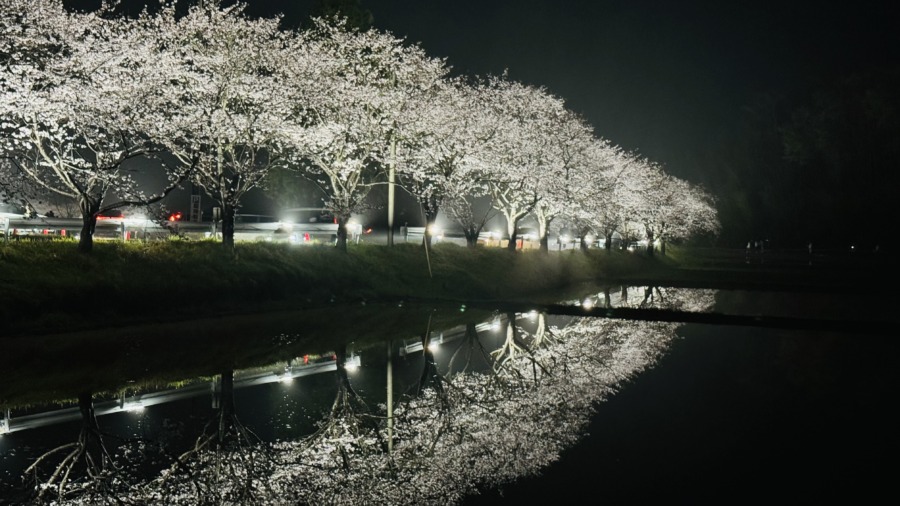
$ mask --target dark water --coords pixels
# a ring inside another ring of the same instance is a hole
[[[654,368],[643,373],[600,406],[589,427],[589,435],[577,446],[564,453],[562,461],[549,467],[539,479],[524,481],[472,500],[466,504],[519,504],[533,499],[550,500],[562,497],[596,497],[596,503],[629,504],[664,503],[689,504],[726,503],[820,502],[873,503],[891,492],[898,467],[895,456],[900,445],[892,406],[898,383],[896,338],[715,327],[689,326],[678,332],[683,336]]]
[[[887,326],[883,335],[700,325],[654,326],[646,323],[590,322],[530,314],[496,314],[480,320],[473,341],[462,326],[433,330],[435,371],[445,379],[460,371],[460,356],[468,356],[466,370],[490,379],[491,367],[506,358],[511,365],[530,349],[535,358],[515,374],[494,376],[510,386],[536,388],[504,408],[497,398],[470,405],[466,396],[452,397],[451,424],[462,442],[453,445],[424,431],[425,418],[405,429],[398,423],[396,466],[409,470],[409,478],[393,488],[408,487],[411,493],[379,492],[376,478],[356,488],[341,481],[321,481],[331,487],[350,487],[329,498],[340,503],[522,504],[578,498],[593,503],[634,504],[661,502],[683,504],[787,501],[820,502],[826,499],[869,501],[890,492],[898,441],[891,402],[897,385],[896,342]],[[335,369],[283,381],[286,368],[297,373],[305,368],[301,354],[292,360],[234,372],[234,413],[259,441],[296,442],[312,433],[341,395]],[[222,407],[221,377],[211,376],[195,380],[196,394],[167,402],[96,417],[103,431],[126,438],[140,437],[150,443],[122,445],[114,454],[136,483],[145,483],[173,464],[174,454],[188,450]],[[818,317],[830,316],[842,297],[739,293],[697,293],[664,290],[652,303],[695,310]],[[0,435],[0,468],[4,503],[19,503],[27,494],[20,477],[22,469],[46,451],[75,440],[83,424],[77,412],[69,421]],[[376,413],[384,409],[387,347],[379,343],[350,345],[348,382]],[[418,337],[401,334],[391,341],[394,397],[397,403],[421,383],[427,363]],[[269,492],[265,503],[317,503],[301,489],[321,478],[298,473],[298,490],[284,484]],[[584,421],[587,433],[576,445],[559,442],[579,438],[566,428],[578,420],[577,396],[597,396],[596,412]],[[569,348],[536,338],[540,327],[580,327],[579,332],[557,334],[578,345]],[[418,437],[438,451],[421,464],[400,455]],[[441,476],[476,482],[482,494],[460,500]],[[641,304],[645,290],[637,287],[624,299],[615,291],[611,305]],[[368,460],[350,460],[355,468],[381,469],[377,459],[384,449],[375,445]],[[35,407],[12,407],[13,428],[20,414],[65,406]],[[483,438],[462,457],[452,454],[467,439]],[[539,386],[530,384],[535,362],[546,369]],[[116,402],[115,395],[94,396],[96,409]],[[336,363],[331,353],[311,355],[328,368]],[[279,483],[277,476],[284,468],[255,470]],[[465,466],[484,469],[485,477],[457,470]],[[507,334],[509,317],[516,319],[515,340]],[[409,483],[421,480],[429,490],[419,491]],[[875,309],[861,315],[858,308],[855,317],[874,318]],[[478,392],[496,382],[476,383]],[[554,350],[555,356],[540,356],[540,350]],[[492,478],[505,474],[498,489]],[[200,466],[201,456],[186,461]],[[559,406],[564,416],[547,410]],[[513,479],[519,466],[525,476]],[[604,305],[602,293],[592,301]],[[511,433],[513,442],[499,441]]]
[[[582,442],[564,453],[561,461],[548,467],[538,479],[527,480],[471,498],[466,504],[519,504],[535,500],[550,501],[566,497],[592,497],[591,502],[617,504],[675,503],[680,504],[791,503],[874,503],[891,494],[898,467],[895,460],[900,444],[893,404],[900,381],[900,349],[894,325],[887,323],[881,335],[696,325],[681,326],[678,338],[655,367],[635,377],[599,407]],[[719,292],[716,310],[734,314],[767,314],[780,316],[890,319],[889,301],[864,295]]]

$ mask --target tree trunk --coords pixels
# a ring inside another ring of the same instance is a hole
[[[473,228],[467,227],[463,229],[463,232],[466,240],[466,244],[468,248],[475,248],[477,245],[477,243],[479,232]]]
[[[508,223],[507,227],[508,229],[509,241],[507,247],[507,251],[511,252],[515,252],[517,248],[517,220],[512,219],[508,219]]]
[[[666,254],[666,242],[662,240],[661,239],[660,250],[660,254],[663,256],[667,255]]]
[[[612,234],[606,234],[605,237],[604,246],[608,254],[609,253],[611,252],[612,237]]]
[[[539,219],[538,227],[539,237],[539,250],[548,254],[549,248],[548,234],[551,220],[545,218],[543,219]]]
[[[350,215],[339,214],[336,216],[337,220],[337,226],[338,224],[336,247],[338,250],[347,253],[347,232],[346,225],[350,218]]]
[[[96,415],[91,392],[82,392],[78,394],[78,403],[83,425],[92,429],[97,429],[99,426],[96,419]]]
[[[653,257],[654,255],[654,235],[652,232],[648,232],[647,237],[648,244],[647,245],[647,252],[648,256]]]
[[[78,251],[82,253],[90,253],[93,248],[93,235],[95,231],[96,224],[100,209],[99,203],[95,203],[90,199],[86,197],[82,197],[79,202],[79,206],[82,217],[82,224],[81,233],[79,238]]]
[[[97,214],[91,210],[87,212],[83,212],[82,218],[83,222],[79,239],[78,251],[82,253],[91,253],[93,246],[93,236],[95,229],[97,218]]]
[[[235,209],[233,205],[225,204],[222,207],[222,234],[223,244],[225,248],[231,251],[234,249],[235,217]]]
[[[423,235],[424,237],[426,247],[430,248],[432,244],[432,231],[436,222],[438,211],[437,205],[432,202],[422,203],[422,210],[425,217],[425,231]]]
[[[235,413],[234,400],[234,370],[226,370],[220,374],[220,404],[218,416],[217,439],[220,445],[224,442],[234,426],[233,419]]]

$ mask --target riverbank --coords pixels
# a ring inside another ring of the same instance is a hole
[[[557,302],[567,294],[591,285],[616,284],[783,290],[828,290],[880,286],[878,265],[845,262],[816,265],[802,264],[802,258],[770,256],[768,265],[760,258],[745,262],[730,250],[670,249],[668,255],[652,257],[627,251],[527,251],[511,254],[501,249],[481,248],[472,250],[452,245],[437,245],[428,255],[420,245],[401,244],[391,248],[373,245],[352,245],[346,255],[328,246],[300,247],[282,244],[250,243],[238,244],[233,256],[216,243],[201,241],[173,241],[152,243],[98,243],[91,255],[78,254],[71,242],[0,244],[0,336],[26,335],[148,323],[158,323],[269,310],[324,307],[342,303],[425,301],[455,302],[530,301],[541,303]]]

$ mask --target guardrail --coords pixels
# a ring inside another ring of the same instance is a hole
[[[221,237],[221,224],[214,222],[175,221],[162,223],[146,219],[122,218],[100,218],[95,225],[94,239],[135,240],[163,240],[175,235],[195,239]],[[333,223],[297,223],[238,221],[235,225],[235,241],[254,241],[302,243],[332,242],[337,238],[338,225]],[[26,218],[19,215],[0,216],[0,239],[13,240],[48,240],[65,237],[78,237],[83,224],[80,218],[67,218],[45,217]],[[351,224],[347,226],[349,239],[358,241],[362,231],[361,224]]]
[[[401,227],[401,234],[407,242],[419,242],[423,240],[426,227],[410,227]],[[450,234],[442,230],[432,236],[434,242],[458,242],[465,245],[465,237],[460,233],[456,233]],[[500,234],[484,231],[479,234],[478,242],[488,245],[496,243],[501,240]]]

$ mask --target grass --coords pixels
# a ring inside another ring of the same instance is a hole
[[[98,242],[90,256],[77,253],[74,243],[0,243],[0,380],[0,404],[17,405],[68,398],[85,388],[95,392],[114,392],[126,377],[133,387],[171,384],[190,377],[215,375],[223,369],[261,366],[302,354],[326,352],[343,343],[365,344],[420,335],[428,328],[443,328],[488,318],[475,307],[490,307],[492,302],[552,303],[576,298],[605,285],[700,286],[710,288],[806,289],[811,287],[844,290],[870,279],[869,286],[890,289],[881,277],[891,264],[839,264],[820,269],[804,264],[746,264],[740,252],[669,247],[666,257],[598,250],[543,253],[531,250],[514,254],[494,248],[469,249],[449,244],[437,245],[430,254],[431,272],[422,247],[403,243],[395,246],[352,245],[346,254],[327,246],[299,247],[266,243],[240,243],[232,256],[219,244],[201,240],[145,243]],[[284,335],[285,329],[297,329],[292,335]]]
[[[521,300],[539,298],[581,283],[594,282],[613,273],[629,273],[659,269],[661,265],[640,255],[570,252],[527,251],[511,254],[505,250],[484,248],[470,249],[449,244],[435,246],[430,254],[431,270],[421,245],[399,244],[392,248],[372,245],[352,245],[346,254],[327,246],[298,247],[285,244],[239,243],[232,256],[218,243],[203,241],[168,241],[145,243],[98,242],[90,255],[79,254],[71,242],[33,243],[0,243],[0,335],[15,335],[190,318],[196,316],[253,312],[263,309],[309,307],[336,302],[416,300],[463,301]]]
[[[310,308],[337,302],[419,300],[456,302],[526,301],[557,302],[564,294],[586,284],[654,284],[674,286],[777,288],[859,284],[865,273],[872,273],[873,283],[879,283],[880,269],[807,268],[806,263],[790,267],[744,263],[741,252],[670,247],[666,256],[649,257],[643,254],[597,250],[550,252],[527,250],[514,254],[495,248],[470,249],[450,244],[438,244],[427,259],[421,245],[399,244],[391,248],[375,245],[351,245],[346,254],[324,245],[305,247],[267,243],[238,243],[233,255],[212,241],[164,241],[145,243],[98,242],[90,255],[79,254],[72,242],[32,243],[0,243],[0,336],[44,333],[138,323],[149,323],[264,310]]]

